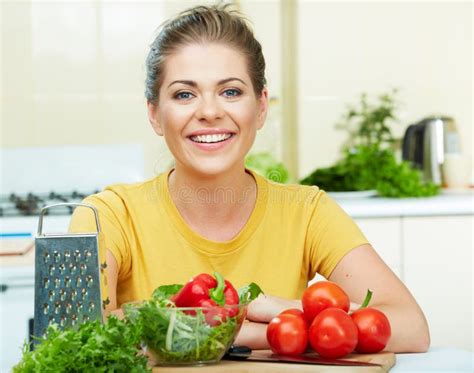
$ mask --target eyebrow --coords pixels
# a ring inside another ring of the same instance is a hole
[[[174,81],[168,85],[168,88],[175,84],[179,84],[178,83],[191,86],[193,87],[197,87],[197,83],[195,81],[189,80],[177,80],[175,81]],[[218,85],[222,85],[235,80],[239,81],[245,85],[247,86],[247,84],[241,79],[235,77],[231,77],[219,81],[218,84]]]

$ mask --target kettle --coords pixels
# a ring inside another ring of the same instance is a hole
[[[442,180],[441,167],[444,161],[445,154],[450,153],[460,153],[460,141],[454,118],[443,116],[431,116],[407,127],[403,138],[402,153],[402,159],[408,161],[415,167],[422,171],[422,174],[425,181],[430,181],[441,186]]]

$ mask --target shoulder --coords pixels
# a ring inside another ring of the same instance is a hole
[[[278,202],[295,206],[303,206],[308,209],[315,209],[319,203],[328,197],[326,193],[317,186],[312,186],[296,184],[282,184],[270,180],[266,180],[267,189],[269,201],[274,203]]]
[[[107,186],[103,191],[89,196],[84,199],[84,203],[88,203],[93,205],[98,208],[113,211],[117,213],[124,212],[134,205],[142,205],[148,202],[149,203],[154,200],[159,192],[159,180],[163,175],[158,176],[141,182],[133,183],[123,183]]]
[[[300,214],[302,219],[313,221],[318,220],[334,219],[338,221],[346,215],[343,210],[334,199],[329,196],[325,191],[316,186],[312,186],[296,184],[282,184],[269,180],[257,175],[260,179],[260,183],[267,194],[268,204],[269,208],[275,213],[280,211],[290,218]]]

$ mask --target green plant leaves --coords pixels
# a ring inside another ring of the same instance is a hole
[[[362,93],[358,107],[349,107],[342,123],[337,124],[336,128],[348,131],[349,139],[343,153],[343,158],[331,167],[319,168],[299,182],[305,185],[316,185],[327,191],[359,191],[376,189],[380,196],[397,198],[410,197],[432,196],[438,194],[440,188],[435,184],[423,181],[420,172],[406,162],[398,163],[392,146],[395,141],[390,129],[390,124],[397,121],[395,113],[397,108],[396,98],[397,90],[393,89],[392,91],[378,96],[378,104],[369,103],[367,93]]]
[[[54,325],[49,327],[45,337],[40,339],[34,351],[29,351],[29,345],[25,343],[22,361],[12,369],[14,373],[61,372],[137,372],[148,372],[147,360],[144,356],[138,355],[139,350],[140,336],[139,330],[127,321],[120,320],[111,315],[107,322],[103,324],[98,320],[82,324],[75,328],[71,328],[61,331]]]
[[[376,145],[367,146],[360,145],[345,151],[343,159],[331,167],[318,169],[302,180],[300,184],[311,185],[317,185],[321,188],[328,191],[359,191],[376,189],[380,196],[396,198],[430,196],[436,195],[439,191],[439,186],[432,183],[423,182],[420,172],[412,168],[408,162],[397,163],[395,155],[391,149],[381,149]]]
[[[174,284],[170,285],[166,285],[160,286],[154,290],[152,294],[152,298],[156,299],[157,298],[166,298],[168,299],[173,295],[179,292],[183,286],[182,284]]]
[[[243,287],[238,290],[240,304],[244,304],[249,303],[255,299],[261,294],[263,294],[262,290],[257,284],[253,282]]]
[[[276,161],[271,153],[265,152],[260,153],[251,154],[246,157],[245,166],[270,180],[280,183],[285,183],[288,181],[289,175],[287,170],[283,163]]]

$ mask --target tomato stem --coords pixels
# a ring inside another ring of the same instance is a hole
[[[362,309],[367,307],[370,302],[370,301],[372,297],[373,292],[369,289],[367,289],[367,293],[365,298],[362,304],[359,309]]]

